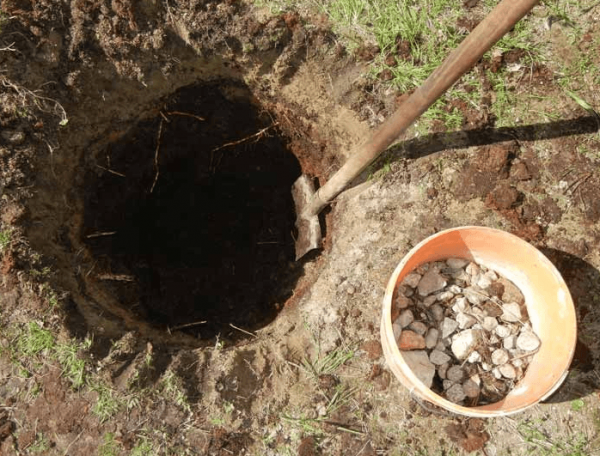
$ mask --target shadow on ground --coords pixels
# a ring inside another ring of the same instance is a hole
[[[600,389],[600,377],[597,373],[600,367],[600,342],[597,337],[600,332],[600,272],[590,264],[578,257],[562,251],[549,248],[542,248],[541,250],[557,268],[566,282],[572,296],[576,309],[578,328],[578,340],[573,361],[570,368],[570,373],[561,388],[546,402],[555,403],[567,401],[586,396]]]

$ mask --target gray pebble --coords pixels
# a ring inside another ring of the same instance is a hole
[[[479,396],[480,394],[480,388],[473,380],[469,379],[463,384],[463,389],[466,396],[470,398],[475,398]]]
[[[402,357],[417,377],[427,388],[431,387],[435,373],[435,366],[430,361],[426,351],[420,350],[414,350],[410,351],[402,351]]]
[[[446,260],[446,264],[451,268],[454,269],[461,269],[468,265],[470,261],[460,258],[450,258]]]
[[[395,321],[392,325],[393,332],[396,342],[398,342],[401,334],[402,332],[402,327],[396,322]]]
[[[439,377],[443,380],[447,378],[447,372],[449,368],[449,364],[447,363],[440,365],[437,370]]]
[[[433,304],[430,309],[432,314],[432,315],[436,321],[442,321],[444,318],[444,310],[442,306],[438,304]]]
[[[416,333],[420,335],[425,335],[428,329],[428,327],[425,323],[418,321],[413,321],[409,326],[410,329]]]
[[[441,351],[437,350],[433,350],[430,355],[430,360],[433,364],[437,365],[441,365],[447,363],[451,360],[451,357],[445,353]]]
[[[426,337],[425,338],[426,348],[431,349],[435,347],[437,343],[439,336],[439,330],[435,328],[430,328],[427,333]]]
[[[465,398],[466,396],[464,391],[462,385],[457,384],[453,384],[446,392],[446,395],[447,399],[451,401],[451,402],[458,403],[462,402]]]
[[[418,284],[421,279],[421,275],[420,275],[416,273],[413,273],[409,274],[403,279],[402,284],[408,286],[412,288],[417,288]]]
[[[442,338],[444,339],[450,336],[459,327],[458,322],[452,319],[446,317],[443,321],[441,326],[442,332]]]
[[[405,309],[407,310],[402,311],[396,321],[403,328],[405,328],[411,324],[414,320],[414,316],[411,310],[409,309]]]
[[[446,286],[447,282],[445,278],[438,272],[434,270],[430,270],[425,273],[421,278],[417,287],[418,291],[421,296],[427,296],[435,292],[440,290]]]
[[[425,307],[429,307],[436,302],[437,298],[435,295],[430,295],[432,296],[427,296],[427,297],[423,299],[423,304]]]
[[[454,366],[449,367],[446,374],[446,378],[451,381],[457,383],[462,381],[464,377],[464,370],[459,366],[458,365],[454,365]]]

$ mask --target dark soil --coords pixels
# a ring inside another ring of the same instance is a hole
[[[253,331],[269,323],[291,293],[302,268],[294,260],[293,234],[295,215],[290,188],[301,172],[299,163],[287,147],[271,115],[251,103],[249,89],[232,80],[183,88],[170,98],[153,118],[141,122],[125,137],[110,145],[102,155],[106,161],[87,175],[84,236],[98,262],[98,276],[137,316],[165,329],[195,324],[181,329],[205,338],[237,332],[230,325]]]

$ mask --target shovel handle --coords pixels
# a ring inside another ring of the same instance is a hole
[[[465,73],[472,68],[479,59],[523,17],[537,4],[539,0],[502,0],[490,13],[460,44],[426,80],[400,107],[395,113],[376,130],[368,141],[360,146],[347,161],[315,194],[307,210],[309,215],[316,215],[336,197],[355,178],[370,164],[400,135],[418,118],[449,88]]]

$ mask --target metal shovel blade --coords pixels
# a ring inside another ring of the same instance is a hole
[[[321,247],[322,238],[320,225],[319,223],[318,214],[311,214],[309,209],[315,193],[313,181],[307,175],[303,174],[295,181],[292,187],[292,194],[295,205],[296,215],[296,225],[298,236],[295,241],[296,261],[310,251]]]

